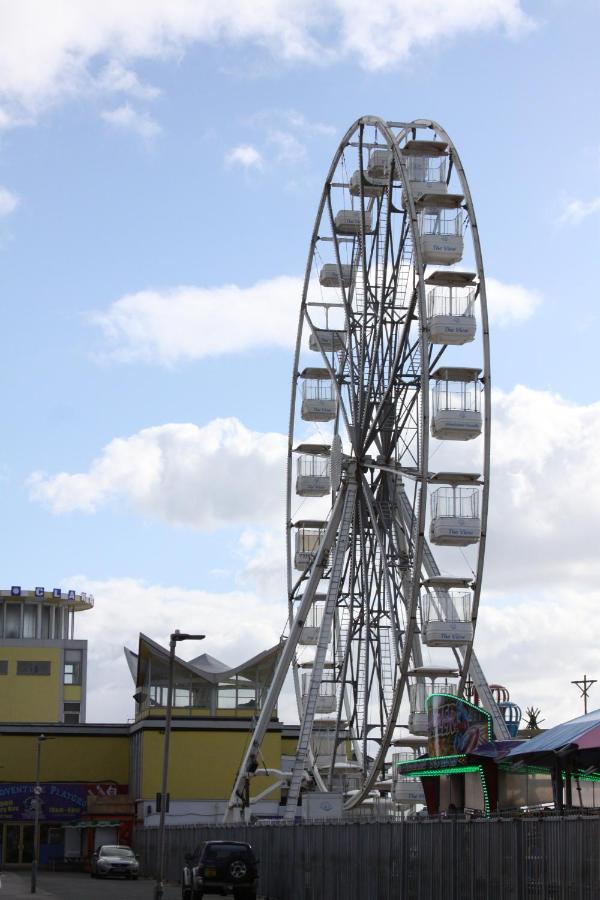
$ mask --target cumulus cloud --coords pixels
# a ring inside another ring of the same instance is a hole
[[[527,320],[534,314],[541,302],[541,296],[537,291],[529,289],[517,284],[506,284],[494,278],[486,278],[487,297],[489,318],[492,323],[501,327]]]
[[[17,5],[6,0],[0,5],[0,94],[10,106],[35,114],[55,101],[89,88],[98,66],[112,60],[128,67],[137,60],[180,56],[192,43],[227,43],[235,47],[244,41],[265,49],[278,59],[324,64],[349,59],[367,69],[378,70],[403,62],[415,48],[426,46],[443,36],[446,41],[461,34],[500,30],[512,36],[526,31],[532,25],[518,0],[458,0],[452,4],[439,0],[383,0],[375,5],[364,0],[334,0],[325,7],[314,0],[264,0],[260,5],[241,0],[218,4],[188,0],[126,0],[97,3],[68,0],[60,4],[50,4],[42,0],[21,0]]]
[[[257,347],[274,346],[289,347],[293,344],[303,285],[299,278],[280,276],[245,288],[229,285],[212,288],[184,286],[163,290],[148,290],[126,295],[112,304],[106,312],[94,314],[92,321],[102,329],[109,347],[109,355],[121,361],[144,361],[170,365],[177,362],[242,351]]]
[[[113,439],[101,452],[86,472],[71,474],[64,472],[50,476],[40,472],[33,473],[29,480],[30,497],[58,514],[79,511],[92,513],[111,501],[121,501],[143,516],[206,530],[253,521],[270,522],[282,518],[282,489],[287,442],[283,435],[272,433],[261,434],[248,429],[235,418],[217,419],[202,427],[191,424],[171,424],[144,429],[130,437]]]
[[[146,140],[150,140],[156,137],[162,130],[159,124],[148,113],[139,111],[135,109],[128,104],[124,104],[114,109],[102,112],[101,116],[108,124],[116,128],[126,131],[131,131]]]
[[[261,169],[263,166],[263,159],[261,153],[253,146],[249,144],[243,144],[235,147],[226,154],[225,161],[228,166],[239,165],[246,169],[252,169],[250,168]]]
[[[276,644],[285,624],[286,613],[285,602],[279,607],[248,590],[213,593],[200,589],[187,589],[172,585],[151,585],[129,578],[91,580],[82,575],[74,575],[65,581],[95,596],[94,610],[77,615],[77,638],[89,640],[88,721],[120,722],[132,717],[134,707],[132,696],[134,687],[123,653],[124,644],[137,653],[139,631],[143,632],[164,646],[168,646],[169,633],[175,628],[183,626],[193,632],[206,633],[206,640],[199,644],[190,643],[178,648],[178,655],[190,659],[204,651],[233,666]],[[118,633],[113,626],[117,619],[119,623]]]
[[[541,706],[549,724],[576,714],[580,709],[576,690],[568,682],[600,668],[600,625],[596,613],[600,599],[600,571],[596,536],[600,530],[600,477],[597,448],[600,443],[600,403],[576,405],[552,393],[518,386],[509,392],[494,391],[491,499],[486,564],[476,650],[489,680],[506,683],[519,704]],[[226,618],[229,609],[244,609],[239,634],[266,647],[285,621],[283,517],[284,435],[257,435],[233,420],[218,420],[201,429],[194,426],[162,426],[110,444],[84,474],[34,477],[31,484],[32,497],[59,513],[78,508],[92,510],[113,499],[121,499],[143,515],[152,515],[170,522],[204,528],[235,524],[243,528],[232,574],[240,590],[217,596],[196,592],[210,610],[213,601]],[[142,627],[161,640],[166,640],[165,617],[157,611],[166,589],[143,586],[137,582],[107,582],[107,598],[126,597],[131,633]],[[174,605],[169,621],[190,613],[192,593],[169,587]],[[231,627],[215,615],[223,641],[231,641]],[[236,644],[226,661],[244,658],[246,644]],[[107,685],[112,677],[111,656],[106,663]],[[102,591],[85,583],[83,589]],[[97,633],[105,634],[103,619]],[[128,598],[139,598],[132,607]]]
[[[106,340],[105,355],[117,361],[157,363],[164,365],[271,346],[289,348],[294,344],[302,290],[302,279],[281,275],[246,288],[230,285],[211,288],[183,286],[159,290],[150,289],[128,294],[117,300],[104,312],[95,313],[90,320],[101,329]],[[509,285],[489,277],[487,281],[490,316],[492,322],[501,326],[530,318],[541,300],[538,293],[518,285]]]
[[[567,202],[558,220],[559,224],[577,225],[590,216],[600,211],[600,196],[588,200],[574,199]]]
[[[4,187],[0,186],[0,218],[8,215],[16,210],[20,202],[18,196]]]

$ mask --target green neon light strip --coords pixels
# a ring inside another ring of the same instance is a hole
[[[456,774],[473,773],[478,772],[480,777],[484,806],[484,812],[486,817],[490,817],[491,811],[487,783],[484,771],[483,766],[459,766],[436,770],[424,770],[417,772],[406,773],[406,777],[417,777],[421,778],[430,777],[440,777],[441,775]]]
[[[431,769],[427,769],[408,773],[404,773],[404,777],[413,777],[417,778],[428,777],[438,777],[449,774],[457,774],[471,772],[476,772],[480,771],[480,766],[455,766],[435,770]]]
[[[414,762],[419,762],[426,763],[433,760],[446,759],[464,759],[466,754],[453,754],[449,755],[434,757],[426,757],[421,759],[417,758],[396,763],[397,767],[416,763]]]

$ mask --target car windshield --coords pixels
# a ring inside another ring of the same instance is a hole
[[[112,856],[128,858],[133,857],[133,853],[131,849],[125,847],[113,846],[105,846],[100,849],[100,856]]]

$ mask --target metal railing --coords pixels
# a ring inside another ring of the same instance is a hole
[[[562,817],[471,819],[462,816],[404,821],[378,821],[360,820],[344,823],[323,823],[222,826],[180,826],[166,828],[166,852],[168,880],[178,882],[186,854],[206,840],[248,841],[259,859],[259,895],[270,900],[421,900],[597,900],[600,893],[600,816],[596,810],[594,815]],[[134,836],[135,850],[140,856],[142,874],[153,875],[157,856],[157,828],[137,828]]]

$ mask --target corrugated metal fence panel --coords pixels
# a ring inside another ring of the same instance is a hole
[[[270,900],[454,900],[600,900],[600,817],[472,820],[453,819],[398,822],[361,820],[345,823],[310,823],[299,825],[178,826],[166,828],[166,872],[168,880],[178,882],[186,854],[206,840],[247,840],[254,848],[260,864],[260,894]],[[134,841],[145,875],[156,876],[158,837],[157,828],[137,828]]]

